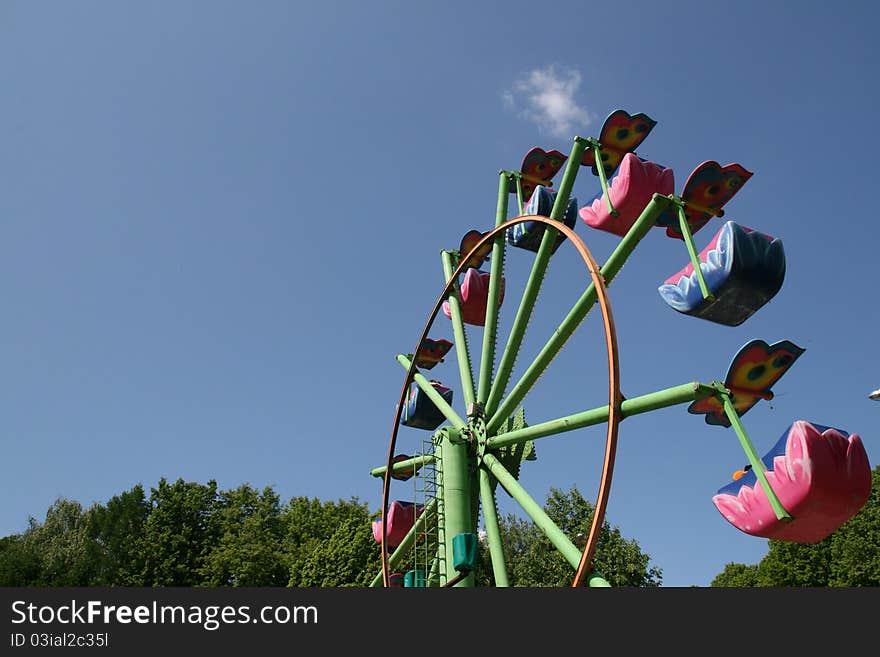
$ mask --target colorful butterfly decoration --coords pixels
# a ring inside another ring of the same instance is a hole
[[[791,366],[805,350],[786,339],[769,346],[764,340],[756,339],[743,346],[733,359],[723,385],[731,391],[731,399],[738,415],[742,416],[761,399],[772,399],[773,395],[770,389]],[[731,427],[730,422],[725,413],[722,403],[714,396],[692,402],[687,411],[693,414],[705,414],[705,420],[707,424]]]
[[[521,169],[523,202],[528,201],[537,185],[552,187],[552,179],[562,167],[568,157],[557,150],[548,151],[535,147],[530,150],[523,159]],[[516,194],[515,186],[510,192]]]
[[[598,140],[601,144],[600,153],[606,176],[610,176],[619,166],[625,154],[633,151],[641,144],[651,131],[657,122],[643,113],[631,115],[621,108],[609,114],[602,127]],[[598,175],[594,153],[590,148],[584,154],[581,164],[585,166],[590,166],[594,175]]]
[[[719,210],[729,201],[750,178],[753,174],[736,162],[722,167],[716,161],[706,161],[701,164],[690,174],[681,196],[685,203],[685,213],[692,235],[704,226],[714,216],[705,209]],[[677,211],[673,208],[665,210],[655,222],[656,226],[665,226],[667,237],[683,239]]]
[[[437,364],[443,362],[445,356],[453,346],[453,343],[444,339],[435,340],[427,337],[421,344],[415,357],[416,366],[421,369],[430,370]]]
[[[480,240],[487,234],[474,229],[467,232],[463,237],[460,244],[459,251],[462,258],[469,254]],[[465,269],[472,267],[478,269],[488,259],[493,246],[493,242],[489,241],[478,251],[473,254],[469,259]]]

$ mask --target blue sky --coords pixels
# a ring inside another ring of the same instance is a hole
[[[499,169],[516,169],[531,146],[569,151],[574,135],[596,136],[605,116],[617,108],[647,113],[659,123],[638,152],[675,169],[678,192],[691,169],[703,161],[738,162],[755,174],[727,207],[727,218],[782,238],[789,268],[781,293],[744,324],[733,329],[678,314],[664,305],[655,288],[688,260],[683,245],[652,230],[609,289],[621,350],[622,391],[629,397],[690,381],[722,379],[736,349],[752,338],[792,340],[807,351],[775,389],[778,397],[745,415],[745,425],[761,453],[797,418],[861,434],[873,466],[880,462],[880,404],[867,398],[878,387],[875,290],[878,231],[873,213],[876,166],[876,10],[868,3],[738,3],[598,3],[216,2],[84,3],[5,2],[0,9],[0,121],[3,137],[0,153],[0,288],[5,306],[0,331],[1,536],[22,530],[60,495],[89,504],[162,478],[274,487],[283,497],[360,498],[378,509],[382,485],[367,472],[383,462],[403,373],[393,355],[411,350],[443,284],[438,251],[455,247],[466,230],[493,225]],[[755,563],[766,553],[766,541],[739,533],[718,514],[709,498],[745,460],[731,431],[708,426],[680,406],[625,420],[607,518],[651,555],[668,586],[707,585],[728,561]],[[524,402],[532,424],[603,404],[604,347],[594,316],[585,323]],[[602,432],[588,430],[537,442],[538,460],[523,470],[522,483],[541,501],[552,485],[596,497]],[[534,354],[584,287],[570,249],[561,248],[551,265],[522,353]],[[510,250],[502,321],[513,317],[531,254]],[[619,240],[578,222],[576,232],[602,262]],[[598,191],[598,180],[583,168],[573,190],[582,205]],[[400,451],[418,451],[427,432],[401,429]],[[447,384],[458,379],[453,357],[430,373]],[[717,218],[694,237],[701,250],[721,224]],[[452,337],[448,321],[440,316],[432,336]],[[502,493],[501,511],[515,510]]]

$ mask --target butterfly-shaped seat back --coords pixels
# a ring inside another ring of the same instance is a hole
[[[785,522],[777,518],[763,489],[752,471],[718,490],[712,501],[720,513],[732,524],[745,533],[759,537],[803,543],[813,543],[823,540],[862,508],[868,499],[871,489],[871,467],[859,435],[798,419],[785,431],[777,442],[762,458],[768,483],[792,519]]]
[[[429,397],[418,386],[413,385],[406,401],[400,420],[400,424],[408,427],[434,431],[444,422],[446,418]],[[442,397],[450,405],[453,397],[453,390],[445,387],[438,382],[432,381],[431,385]]]
[[[415,365],[421,369],[429,370],[438,364],[444,361],[445,356],[453,346],[453,343],[444,339],[436,339],[426,338],[420,346],[415,356]]]
[[[467,258],[468,262],[466,268],[475,268],[479,269],[482,265],[489,257],[491,253],[493,245],[491,241],[487,242],[479,249],[474,248],[485,237],[487,233],[483,233],[473,228],[465,234],[462,238],[459,249],[459,254],[460,258]]]
[[[525,249],[534,252],[538,251],[545,229],[545,224],[533,221],[526,221],[507,229],[506,234],[507,242],[512,246]],[[534,215],[550,217],[558,193],[542,185],[537,185],[534,190],[528,202],[523,209],[522,216],[530,216]],[[561,222],[573,229],[576,223],[577,201],[576,197],[571,197]],[[560,231],[552,248],[553,254],[566,238]]]
[[[412,528],[416,520],[424,510],[424,506],[413,502],[395,500],[390,504],[386,517],[386,527],[387,531],[386,542],[392,549],[398,546]],[[382,520],[380,518],[372,522],[372,531],[374,539],[381,544],[382,536]]]
[[[633,153],[656,125],[656,121],[643,113],[631,115],[625,110],[619,109],[612,112],[605,120],[599,134],[599,155],[602,165],[602,174],[609,177],[618,169],[626,154]],[[530,198],[536,186],[552,187],[552,179],[561,169],[569,157],[556,150],[548,151],[535,147],[526,154],[521,167],[521,187],[523,198]],[[594,175],[599,175],[595,152],[591,146],[584,152],[580,164],[591,168]],[[510,193],[517,193],[515,186]]]
[[[761,339],[754,339],[745,344],[732,359],[723,385],[731,391],[731,401],[738,416],[742,416],[762,399],[772,399],[771,388],[790,368],[805,350],[787,339],[770,345]],[[706,424],[730,427],[731,424],[718,397],[711,396],[692,402],[688,408],[688,412],[694,414],[704,414]]]
[[[633,153],[653,129],[657,122],[642,112],[631,116],[626,110],[618,109],[613,112],[606,118],[600,131],[598,140],[601,144],[600,155],[605,175],[610,177],[620,165],[626,153]],[[594,151],[590,148],[584,154],[581,165],[591,167],[593,175],[599,175]]]
[[[658,289],[659,294],[668,305],[679,312],[729,326],[738,326],[773,298],[781,288],[785,277],[786,265],[782,240],[728,220],[699,255],[700,268],[709,290],[714,298],[704,299],[692,262],[688,264],[665,281]]]
[[[460,290],[460,306],[462,321],[468,324],[479,326],[483,326],[485,322],[489,288],[490,274],[470,267],[466,272]],[[498,303],[500,308],[504,298],[505,280],[502,276],[500,287]],[[444,301],[442,308],[445,315],[451,319],[451,310],[448,301]]]
[[[608,182],[609,197],[618,216],[612,214],[603,193],[598,193],[591,202],[580,209],[579,214],[586,224],[593,228],[621,236],[626,235],[654,194],[668,195],[674,193],[674,173],[672,169],[640,158],[633,153],[626,153],[622,158],[620,166]]]
[[[736,162],[722,167],[717,161],[704,161],[690,175],[681,194],[681,198],[685,203],[685,216],[692,235],[701,229],[710,219],[721,211],[724,206],[754,174]],[[672,238],[683,239],[679,216],[675,207],[668,207],[656,220],[655,225],[665,227],[667,236]]]
[[[523,160],[521,167],[521,183],[522,197],[527,200],[532,196],[535,188],[539,185],[552,188],[552,178],[557,174],[564,164],[568,156],[556,150],[546,151],[538,146],[529,150]],[[517,193],[516,185],[509,190],[512,195]]]

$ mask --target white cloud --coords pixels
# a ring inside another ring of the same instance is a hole
[[[502,93],[502,100],[505,107],[536,123],[540,129],[558,137],[573,136],[577,127],[584,127],[590,123],[591,117],[587,109],[578,104],[575,97],[581,83],[581,74],[575,69],[558,70],[555,66],[551,65],[544,68],[531,70],[523,74],[521,78],[514,83],[513,88]]]

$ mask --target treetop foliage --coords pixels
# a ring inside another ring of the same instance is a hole
[[[380,569],[380,549],[372,535],[370,523],[378,514],[356,498],[331,502],[296,496],[284,504],[272,487],[258,490],[246,484],[230,490],[220,490],[214,480],[203,483],[161,480],[147,493],[141,484],[89,509],[74,500],[58,499],[48,510],[42,523],[32,518],[25,532],[0,539],[0,586],[276,586],[319,587],[368,586]],[[500,521],[513,586],[568,586],[574,572],[532,523],[510,516]],[[606,522],[596,557],[596,567],[613,585],[658,586],[661,571],[648,566],[649,559],[634,540],[625,539]],[[569,494],[553,489],[544,509],[573,540],[581,532],[588,532],[593,508],[574,488]],[[491,568],[484,553],[478,582],[491,585]]]

